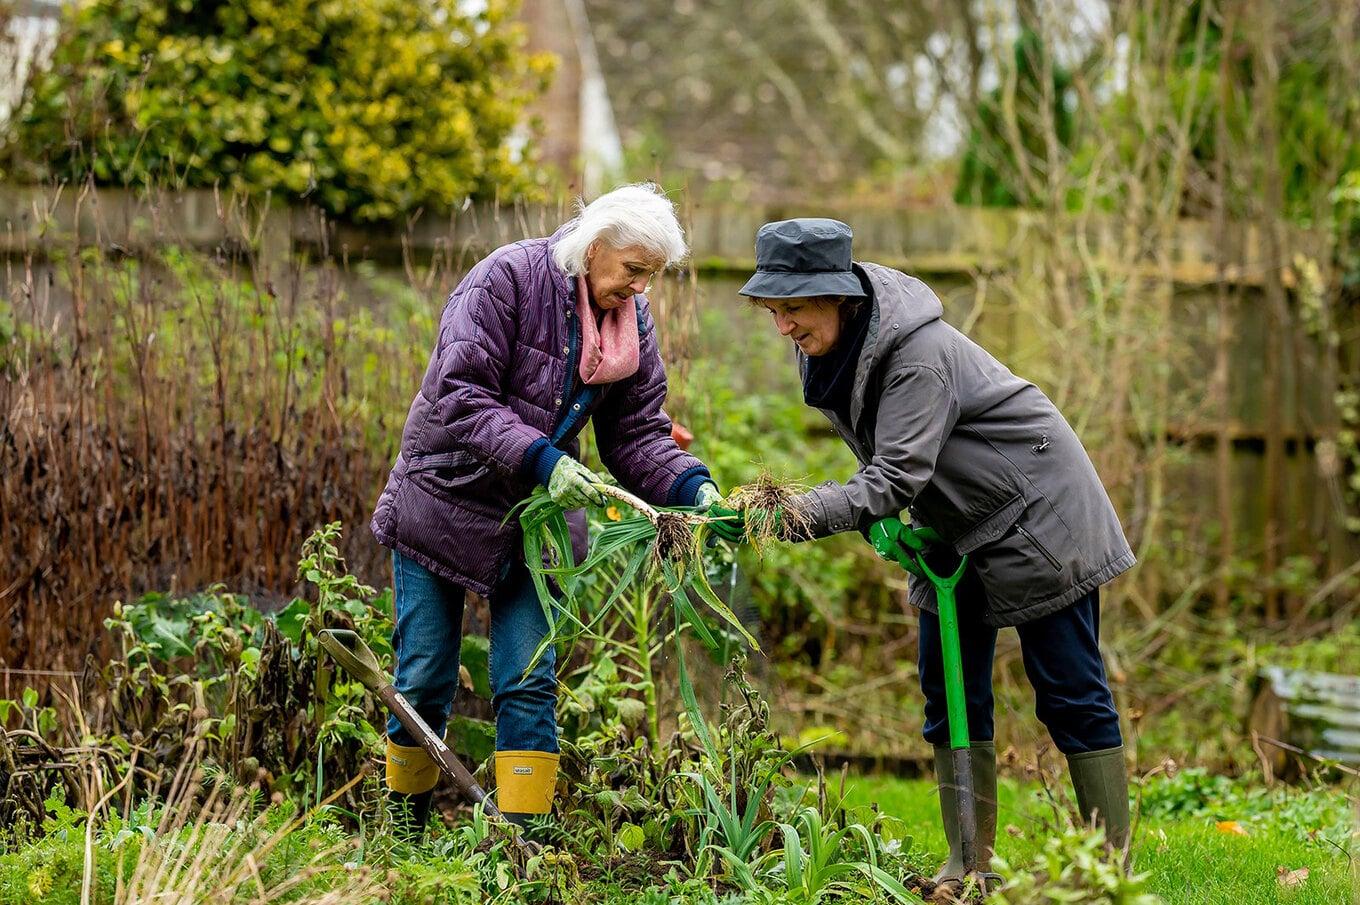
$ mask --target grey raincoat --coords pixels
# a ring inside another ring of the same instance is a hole
[[[957,553],[966,555],[988,598],[982,620],[994,626],[1018,625],[1063,608],[1130,568],[1136,561],[1099,477],[1075,433],[1051,401],[1033,384],[1017,377],[976,343],[942,320],[942,306],[936,294],[920,280],[890,268],[859,263],[872,285],[874,310],[857,367],[851,399],[851,424],[845,424],[832,411],[822,410],[857,457],[861,467],[847,483],[828,482],[813,489],[803,503],[814,536],[867,528],[877,519],[909,512],[913,523],[935,528]],[[927,581],[910,581],[911,604],[934,612],[934,590]],[[806,371],[807,358],[799,352],[800,371]]]

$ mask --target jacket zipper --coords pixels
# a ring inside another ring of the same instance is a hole
[[[1028,540],[1036,548],[1055,570],[1061,572],[1062,568],[1061,564],[1039,540],[1022,526],[1018,525],[1016,527],[1017,532]]]
[[[577,318],[569,312],[567,316],[568,332],[568,350],[564,383],[561,393],[561,402],[556,411],[554,430],[554,437],[549,440],[554,443],[561,437],[558,432],[569,417],[569,407],[571,403],[571,391],[574,381],[579,342],[579,331],[576,325]]]
[[[460,464],[476,460],[458,460],[459,453],[440,453],[417,456],[408,463],[408,472],[417,473]]]

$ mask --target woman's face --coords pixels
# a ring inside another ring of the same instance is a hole
[[[597,240],[587,251],[585,276],[591,297],[596,306],[605,310],[615,309],[625,304],[633,295],[645,292],[652,279],[664,266],[664,261],[658,260],[656,255],[637,245],[615,249],[606,242]]]
[[[825,297],[786,299],[764,299],[760,302],[770,313],[781,335],[789,337],[804,354],[815,357],[826,354],[833,349],[839,337],[841,322],[838,300]]]

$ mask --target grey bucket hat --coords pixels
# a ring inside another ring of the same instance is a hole
[[[838,220],[821,218],[798,218],[764,224],[756,234],[756,272],[739,292],[744,296],[769,299],[838,295],[863,297],[864,291],[851,265],[852,231],[848,225]]]

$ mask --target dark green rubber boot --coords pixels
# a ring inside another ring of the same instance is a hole
[[[971,746],[978,839],[984,871],[994,852],[997,822],[997,784],[995,747],[993,742],[973,742]],[[943,826],[949,847],[949,858],[934,878],[936,885],[950,884],[958,889],[964,876],[965,868],[958,824],[957,799],[951,750],[947,747],[936,747],[933,751]]]
[[[1074,789],[1082,819],[1104,827],[1108,844],[1118,850],[1127,850],[1130,832],[1130,822],[1127,771],[1123,746],[1071,755],[1067,758]]]

